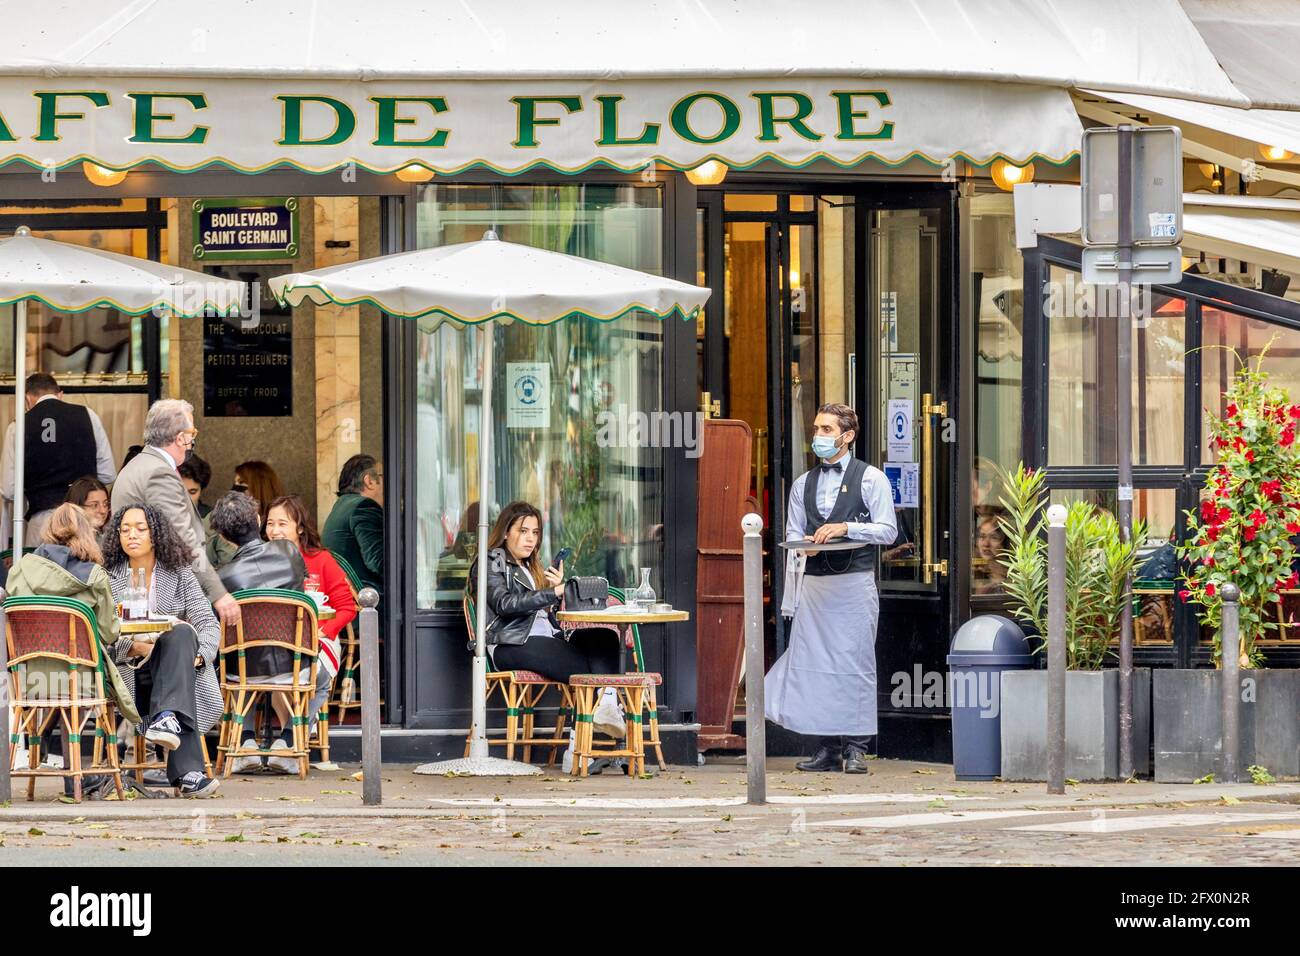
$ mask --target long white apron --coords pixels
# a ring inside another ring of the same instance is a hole
[[[766,718],[796,733],[821,736],[865,736],[877,734],[875,638],[879,613],[879,600],[872,572],[831,575],[804,575],[798,607],[793,618],[789,646],[764,678]]]

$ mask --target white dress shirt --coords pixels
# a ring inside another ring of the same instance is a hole
[[[867,522],[847,521],[847,538],[881,545],[893,544],[898,534],[893,501],[893,493],[888,479],[877,469],[868,465],[864,472],[861,488],[862,500],[866,505],[872,520]],[[829,516],[842,485],[847,464],[851,460],[847,452],[819,476],[817,510],[823,518]],[[805,484],[810,472],[798,477],[791,486],[787,516],[787,540],[804,540],[810,536],[806,529],[804,495]]]
[[[96,445],[96,477],[105,484],[110,484],[118,477],[112,449],[102,422],[97,413],[87,407]],[[13,500],[15,477],[15,444],[16,422],[11,422],[6,431],[3,450],[0,454],[0,496],[8,500]],[[58,396],[46,394],[37,400],[36,406],[47,399],[56,399]],[[35,406],[27,414],[35,414]]]

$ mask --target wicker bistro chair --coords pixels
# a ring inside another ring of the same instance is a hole
[[[630,626],[631,641],[626,645],[633,653],[634,672],[644,674],[647,680],[642,698],[644,710],[643,739],[645,747],[653,749],[659,769],[666,771],[667,767],[663,754],[658,722],[656,686],[662,683],[661,674],[645,671],[645,660],[640,639],[639,628],[635,623]],[[570,622],[560,625],[566,630],[593,627],[607,629],[614,633],[618,640],[627,640],[620,628],[614,624],[597,624]],[[627,602],[625,594],[620,588],[609,587],[608,606],[620,606]],[[644,730],[648,726],[648,734]]]
[[[105,666],[96,620],[90,607],[78,600],[57,597],[21,596],[5,600],[9,677],[14,730],[10,740],[17,745],[25,733],[30,765],[25,770],[13,767],[17,751],[11,755],[11,774],[28,778],[27,800],[33,800],[37,776],[72,777],[74,801],[82,802],[82,776],[95,771],[111,774],[119,800],[123,798],[123,783],[118,758],[115,717],[105,687]],[[65,755],[63,769],[41,769],[41,738],[57,717],[63,734]],[[90,720],[94,720],[94,746],[91,767],[83,767],[81,748],[82,732]]]
[[[524,762],[530,762],[534,745],[551,749],[546,766],[554,765],[558,749],[568,746],[565,731],[566,724],[573,712],[573,697],[569,687],[528,669],[506,671],[491,671],[487,673],[486,698],[489,705],[494,695],[500,694],[506,710],[505,736],[487,739],[489,746],[505,746],[506,759],[514,760],[515,747],[522,747]],[[553,688],[558,693],[560,702],[553,737],[536,737],[535,722],[538,705],[547,690]],[[471,642],[475,639],[476,629],[474,601],[467,594],[462,601],[467,633]],[[466,739],[465,756],[469,756],[472,737],[472,728]]]
[[[255,706],[269,695],[282,693],[288,700],[293,730],[293,744],[289,751],[276,754],[299,760],[299,779],[306,779],[309,765],[308,710],[316,683],[319,647],[317,611],[314,602],[301,592],[278,589],[248,589],[233,593],[241,608],[240,623],[224,628],[220,650],[220,682],[224,699],[216,772],[229,778],[235,757],[261,755],[260,749],[243,747],[243,728]],[[257,647],[280,648],[292,652],[292,670],[284,680],[249,676],[247,669],[246,650]]]

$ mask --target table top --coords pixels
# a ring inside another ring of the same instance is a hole
[[[171,629],[174,623],[169,619],[149,619],[145,620],[120,621],[120,632],[124,634],[138,634],[161,633]]]
[[[677,610],[661,613],[637,611],[637,612],[624,611],[617,608],[582,611],[559,611],[556,616],[562,622],[585,623],[612,623],[647,624],[690,621],[689,611]]]
[[[331,607],[326,607],[324,608],[318,608],[317,614],[318,620],[324,621],[334,619],[336,616],[336,611]]]

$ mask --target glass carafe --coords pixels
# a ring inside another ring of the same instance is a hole
[[[647,611],[656,603],[657,599],[655,592],[650,583],[651,568],[642,568],[640,584],[633,593],[631,602],[641,609]]]

